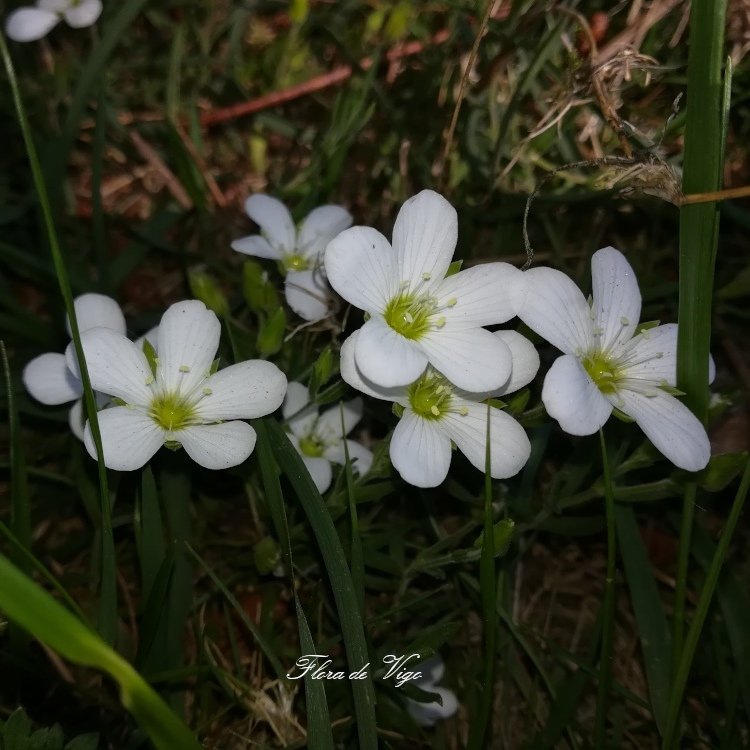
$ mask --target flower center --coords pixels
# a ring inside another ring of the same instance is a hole
[[[417,381],[410,386],[407,393],[411,409],[418,415],[428,420],[437,420],[443,417],[446,412],[450,410],[453,398],[451,386],[444,377],[436,373],[431,372],[421,376]]]
[[[150,406],[149,415],[159,426],[168,431],[177,431],[185,428],[194,423],[195,413],[194,405],[183,396],[172,393],[168,393],[155,397]]]
[[[323,455],[325,448],[324,444],[314,435],[309,435],[300,439],[299,444],[301,450],[304,455],[310,457],[320,457]]]
[[[300,271],[307,270],[310,265],[309,259],[299,253],[285,254],[282,260],[285,271]]]
[[[586,371],[602,393],[614,393],[616,390],[616,385],[619,375],[608,359],[601,353],[594,353],[583,358],[582,363]]]
[[[433,311],[435,306],[431,298],[427,297],[420,298],[412,293],[402,291],[388,303],[384,312],[384,318],[387,324],[398,333],[409,339],[419,339],[430,329],[429,318]]]

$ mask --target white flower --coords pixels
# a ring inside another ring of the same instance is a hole
[[[93,25],[98,19],[102,11],[102,5],[101,0],[37,0],[36,7],[21,7],[12,12],[6,20],[6,33],[9,38],[19,42],[26,42],[38,40],[45,36],[63,19],[71,28],[81,28]]]
[[[245,254],[275,260],[280,263],[286,276],[285,291],[286,300],[292,310],[306,321],[318,321],[328,314],[329,290],[321,260],[322,254],[328,242],[352,224],[352,217],[346,209],[337,205],[326,205],[316,208],[309,213],[297,229],[287,208],[279,200],[264,194],[256,194],[246,200],[245,208],[247,215],[261,227],[261,235],[251,235],[231,242],[232,249]]]
[[[181,444],[193,460],[209,469],[224,469],[240,464],[250,455],[257,439],[253,428],[242,420],[267,415],[280,406],[286,390],[286,377],[274,364],[260,360],[241,362],[210,375],[219,343],[220,325],[218,318],[201,302],[193,300],[173,304],[164,314],[158,329],[157,358],[154,374],[142,349],[118,332],[104,328],[93,328],[82,335],[84,353],[93,388],[124,402],[98,413],[106,467],[126,471],[141,468],[164,443],[171,447]],[[84,435],[84,442],[92,458],[97,456],[88,423]],[[70,345],[66,353],[69,367],[77,372],[76,352]]]
[[[559,422],[563,430],[574,435],[589,435],[601,429],[615,407],[636,422],[655,446],[676,466],[693,472],[705,468],[710,456],[710,446],[704,427],[688,408],[668,392],[676,385],[676,358],[677,324],[669,324],[639,331],[641,298],[634,272],[622,253],[611,247],[598,250],[592,257],[593,300],[590,305],[573,281],[562,272],[549,268],[537,268],[525,272],[525,299],[519,306],[519,317],[532,329],[564,353],[553,364],[545,378],[542,399],[549,414]]]
[[[341,347],[341,376],[351,386],[373,397],[393,402],[404,409],[391,439],[390,456],[393,465],[407,483],[420,487],[435,487],[444,480],[449,470],[453,443],[478,470],[485,472],[488,411],[490,420],[490,473],[493,478],[507,478],[516,474],[529,459],[530,443],[524,431],[515,419],[499,409],[481,402],[489,396],[500,396],[523,387],[533,378],[539,367],[538,354],[529,341],[515,331],[501,331],[491,334],[512,352],[512,372],[501,387],[488,394],[469,393],[456,388],[431,366],[410,385],[387,388],[374,384],[365,377],[355,361],[358,339],[362,336],[362,329],[351,335]]]
[[[449,689],[437,685],[442,679],[445,667],[443,660],[438,654],[418,665],[421,676],[413,682],[419,688],[427,692],[436,693],[441,697],[442,705],[436,701],[428,703],[422,703],[406,697],[406,706],[408,711],[418,724],[425,727],[432,727],[439,720],[446,719],[454,715],[458,709],[458,701],[454,692]]]
[[[69,412],[69,423],[71,430],[79,439],[83,440],[82,401],[83,386],[79,378],[71,372],[66,363],[65,355],[61,353],[45,353],[31,360],[24,369],[22,377],[24,385],[31,396],[41,403],[47,405],[58,405],[75,401]],[[109,328],[124,335],[126,328],[125,318],[117,302],[108,296],[92,293],[81,295],[73,301],[80,332],[99,326]],[[98,406],[103,406],[106,400],[100,394],[96,394]],[[67,330],[70,336],[70,322],[66,321]]]
[[[369,317],[360,331],[355,352],[356,364],[367,379],[383,387],[402,386],[411,383],[424,373],[428,363],[458,387],[475,392],[488,392],[503,385],[511,373],[511,354],[504,342],[482,327],[507,321],[516,314],[510,300],[511,286],[522,277],[521,272],[509,264],[498,262],[480,265],[446,277],[457,240],[457,217],[455,209],[443,197],[432,191],[425,190],[405,202],[398,215],[393,231],[393,247],[375,228],[354,227],[343,232],[328,245],[325,255],[325,266],[331,286],[347,301],[366,312]]]
[[[308,388],[299,382],[290,382],[282,409],[282,413],[291,431],[291,441],[301,456],[319,491],[324,493],[331,484],[332,476],[331,463],[344,464],[346,459],[344,440],[354,470],[363,475],[369,470],[373,459],[372,452],[357,442],[344,439],[361,419],[363,408],[361,399],[357,398],[343,404],[343,432],[341,410],[338,405],[319,414],[317,409],[308,407],[310,400]]]

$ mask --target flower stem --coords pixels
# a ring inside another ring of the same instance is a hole
[[[668,716],[661,750],[673,750],[677,745],[679,716],[687,680],[689,676],[696,648],[706,619],[728,548],[734,532],[750,487],[750,461],[747,461],[739,488],[736,495],[725,527],[712,559],[698,602],[695,615],[691,623],[680,658],[671,692]]]
[[[612,660],[614,629],[615,601],[616,551],[615,504],[611,473],[608,460],[603,430],[599,431],[604,482],[607,540],[607,559],[603,611],[603,627],[596,709],[594,748],[604,748],[606,741],[607,706],[612,676]]]

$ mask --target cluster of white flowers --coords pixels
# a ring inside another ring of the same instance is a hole
[[[365,323],[341,345],[341,379],[363,394],[391,403],[399,418],[390,442],[390,461],[405,481],[419,487],[435,487],[447,478],[454,446],[481,472],[488,462],[493,479],[515,476],[530,457],[530,444],[523,428],[496,400],[531,383],[539,368],[540,358],[530,341],[515,331],[486,329],[516,317],[562,352],[545,377],[541,398],[549,414],[571,435],[589,435],[601,428],[613,412],[638,424],[653,443],[675,466],[695,472],[706,466],[711,452],[704,426],[675,396],[677,325],[639,326],[641,298],[634,272],[621,252],[606,247],[592,256],[593,298],[588,302],[569,276],[548,267],[523,272],[506,263],[494,262],[451,273],[458,226],[456,211],[441,195],[427,189],[406,201],[395,220],[392,243],[372,227],[355,226],[345,208],[328,204],[311,211],[297,230],[285,205],[267,195],[254,195],[246,203],[246,211],[263,232],[233,242],[234,250],[278,261],[286,274],[286,297],[291,308],[310,321],[328,315],[329,282],[341,297],[365,313]],[[167,309],[158,328],[133,343],[125,336],[126,322],[116,301],[90,293],[75,302],[89,374],[97,397],[105,463],[112,469],[131,470],[143,466],[162,445],[183,447],[196,462],[212,470],[236,466],[254,450],[255,432],[244,420],[270,414],[281,405],[289,436],[321,493],[332,483],[332,464],[345,464],[347,453],[358,474],[366,475],[374,459],[369,449],[347,437],[362,417],[363,403],[360,397],[319,414],[304,383],[288,382],[276,365],[257,359],[214,371],[221,326],[215,314],[198,301],[180,302]],[[94,457],[96,452],[88,424],[82,431],[81,386],[77,360],[71,343],[66,354],[44,354],[27,364],[23,378],[28,391],[43,404],[74,402],[70,425]]]
[[[7,36],[14,41],[27,42],[39,40],[48,34],[60,21],[65,21],[71,28],[81,28],[93,25],[98,19],[102,11],[102,5],[101,0],[37,0],[35,6],[22,7],[15,10],[7,17],[5,27]]]

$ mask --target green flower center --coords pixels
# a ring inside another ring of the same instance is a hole
[[[616,383],[619,378],[619,374],[610,362],[600,353],[595,353],[583,358],[582,363],[586,371],[602,393],[614,393],[616,390]]]
[[[294,271],[300,271],[307,270],[310,266],[310,262],[308,258],[298,253],[294,253],[292,254],[284,255],[282,261],[285,272]]]
[[[155,397],[150,406],[149,414],[159,426],[168,431],[178,431],[195,423],[195,407],[185,397],[177,394],[169,393]]]
[[[325,450],[324,444],[317,438],[313,434],[300,439],[299,444],[301,450],[304,455],[310,457],[321,457]]]
[[[428,297],[419,297],[410,292],[402,291],[388,303],[383,314],[386,322],[392,329],[406,338],[414,340],[422,337],[431,329],[430,317],[435,310],[435,305],[432,299]]]
[[[422,376],[408,388],[407,393],[411,409],[418,415],[429,420],[437,420],[443,417],[446,412],[450,410],[453,399],[451,386],[445,378],[438,374],[430,372]]]

